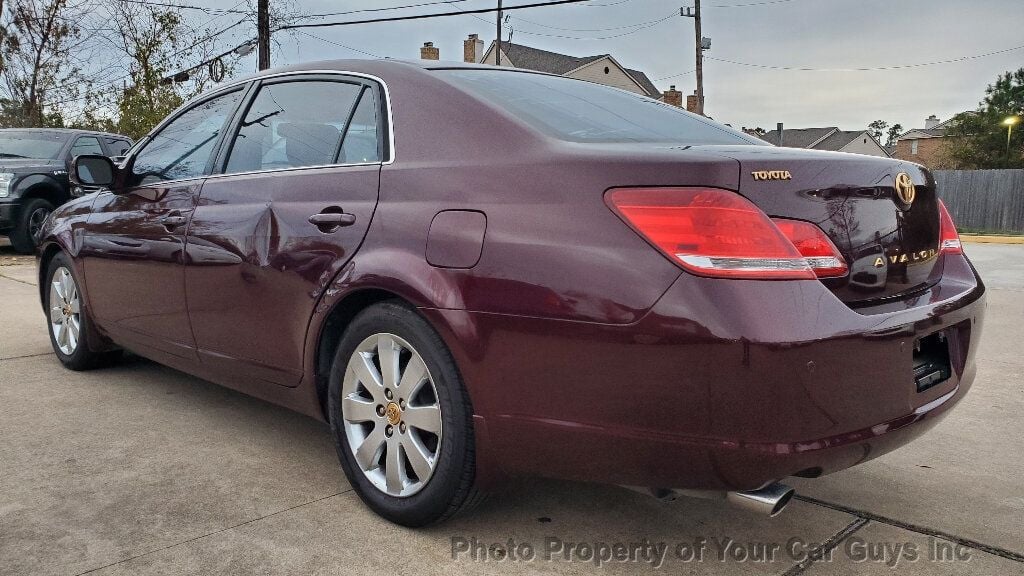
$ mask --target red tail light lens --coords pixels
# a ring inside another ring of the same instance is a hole
[[[846,276],[848,270],[846,262],[834,244],[828,237],[821,228],[812,223],[803,221],[775,218],[771,219],[779,229],[793,244],[801,255],[806,259],[818,278],[825,278]]]
[[[815,274],[805,259],[764,213],[752,203],[736,193],[725,190],[704,188],[645,188],[641,189],[613,189],[606,194],[606,202],[622,219],[649,242],[686,269],[699,275],[726,278],[771,279],[815,279]]]
[[[940,252],[947,254],[963,254],[961,241],[950,214],[944,203],[939,199],[938,204],[940,220]]]

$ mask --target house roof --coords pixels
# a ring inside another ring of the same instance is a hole
[[[937,128],[925,129],[911,129],[900,136],[899,139],[903,139],[909,136],[916,138],[922,138],[943,137],[945,134],[945,128],[935,127]]]
[[[789,129],[783,129],[783,146],[787,147],[802,148],[808,148],[817,142],[825,138],[834,131],[839,130],[835,127],[827,127],[823,128]],[[761,138],[771,143],[779,143],[778,130],[770,130]]]
[[[824,127],[822,128],[790,129],[783,129],[783,147],[805,148],[829,151],[839,151],[856,139],[868,134],[866,130],[852,131],[841,130],[836,127]],[[778,142],[778,130],[773,130],[766,133],[761,139],[774,144]]]
[[[564,75],[585,65],[603,58],[610,57],[609,53],[605,54],[577,57],[507,42],[501,42],[501,51],[515,67],[560,75]],[[638,70],[623,68],[626,73],[643,89],[648,96],[660,97],[661,93],[645,73]],[[495,47],[493,41],[489,48],[488,53]]]
[[[605,56],[598,55],[583,57],[575,57],[502,41],[501,50],[516,67],[554,74],[562,75],[593,61]]]
[[[918,128],[908,130],[899,136],[896,140],[911,139],[919,139],[944,137],[947,129],[953,121],[962,115],[967,115],[974,114],[974,111],[967,111],[961,114],[958,114],[936,125],[932,128]]]
[[[838,151],[866,132],[864,131],[845,131],[837,129],[823,140],[813,146],[814,149],[823,150]]]
[[[648,95],[656,98],[661,96],[662,94],[646,74],[640,71],[626,68],[626,72],[643,88]]]

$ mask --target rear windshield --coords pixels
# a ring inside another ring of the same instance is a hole
[[[480,98],[497,105],[540,131],[560,140],[591,143],[644,142],[690,145],[701,144],[765,144],[759,140],[677,108],[631,92],[594,83],[555,76],[494,70],[466,69],[438,70],[452,79],[453,83]]]

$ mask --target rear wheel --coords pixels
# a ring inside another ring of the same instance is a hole
[[[471,406],[454,361],[439,335],[413,310],[403,304],[387,302],[366,309],[352,320],[338,347],[331,372],[328,400],[329,418],[341,464],[353,488],[370,508],[386,519],[407,526],[420,526],[444,520],[480,499],[474,487],[475,459]]]
[[[15,227],[11,232],[9,237],[13,248],[20,253],[26,254],[34,252],[38,242],[38,234],[45,220],[54,209],[51,203],[43,199],[34,198],[26,201],[21,207]]]
[[[118,356],[116,352],[95,352],[90,349],[88,337],[90,318],[76,278],[67,256],[62,253],[54,257],[49,264],[46,275],[47,285],[44,291],[46,301],[47,319],[51,344],[55,353],[64,366],[73,370],[86,370],[109,362]]]

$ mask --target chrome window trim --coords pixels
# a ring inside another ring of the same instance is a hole
[[[149,184],[140,185],[132,189],[150,189],[156,187],[161,187],[192,181],[218,179],[239,176],[246,176],[284,172],[299,171],[321,169],[331,169],[353,167],[382,166],[382,162],[368,162],[366,163],[353,163],[304,166],[280,168],[261,170],[203,175],[180,179],[162,181]]]
[[[138,186],[139,189],[178,183],[191,180],[219,178],[242,175],[250,175],[288,171],[324,168],[335,168],[361,166],[381,166],[393,164],[396,156],[394,140],[394,126],[390,92],[387,84],[383,79],[369,74],[336,70],[317,69],[281,72],[231,81],[219,86],[183,105],[163,119],[151,132],[133,144],[133,148],[149,140],[149,136],[163,128],[163,126],[195,105],[222,95],[238,87],[268,78],[309,75],[336,75],[363,78],[377,82],[381,87],[386,102],[388,137],[388,161],[381,162],[334,164],[281,168],[243,172],[214,174],[164,181],[147,185]],[[129,149],[130,154],[126,155],[126,159],[136,152]]]
[[[216,174],[212,174],[205,177],[206,180],[224,178],[238,176],[244,176],[273,173],[322,169],[328,169],[352,167],[375,166],[380,166],[384,163],[378,162],[365,162],[363,163],[329,164],[322,165],[300,166],[240,172],[236,172]]]

